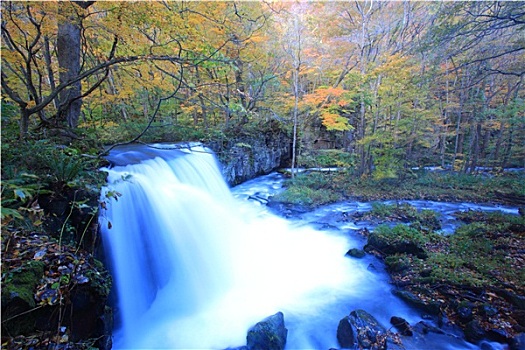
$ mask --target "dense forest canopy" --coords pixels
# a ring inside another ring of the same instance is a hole
[[[353,1],[345,2],[143,1],[133,2],[91,1],[36,2],[2,1],[2,106],[3,146],[13,140],[33,141],[55,135],[72,138],[90,137],[109,143],[136,139],[153,129],[157,139],[168,140],[211,137],[246,124],[277,120],[290,130],[297,151],[323,143],[353,153],[358,174],[393,178],[410,166],[441,165],[469,172],[479,166],[496,167],[523,167],[525,162],[525,115],[523,82],[525,71],[525,4],[521,2],[473,2]]]

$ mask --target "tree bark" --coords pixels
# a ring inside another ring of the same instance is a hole
[[[81,23],[82,19],[70,3],[64,3],[59,6],[59,13],[64,17],[58,22],[57,45],[57,55],[59,66],[59,76],[60,84],[65,84],[79,76],[81,65],[81,35],[82,27]],[[58,115],[60,123],[66,122],[67,126],[71,128],[77,128],[82,105],[81,94],[81,81],[77,80],[59,94],[59,110]],[[95,1],[71,1],[75,4],[85,10]]]
[[[59,7],[59,12],[68,18],[59,22],[58,26],[57,43],[57,53],[60,72],[59,73],[59,79],[61,84],[65,84],[79,75],[80,70],[81,28],[79,20],[69,4],[65,4]],[[80,98],[81,92],[81,82],[77,81],[61,92],[59,96],[59,112],[58,117],[61,122],[65,121],[70,128],[77,128],[79,117],[82,102]]]

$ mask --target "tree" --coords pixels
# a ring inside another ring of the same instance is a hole
[[[81,68],[81,46],[82,24],[83,14],[78,12],[70,3],[64,3],[59,9],[60,18],[58,22],[57,41],[57,56],[59,67],[59,78],[60,84],[67,84],[79,75]],[[58,119],[66,121],[69,128],[77,128],[82,104],[81,97],[82,93],[81,88],[81,80],[69,85],[67,89],[62,90],[60,94],[59,111]],[[73,3],[84,10],[93,4],[95,1],[73,1]]]
[[[114,46],[110,51],[106,61],[82,71],[76,71],[78,45],[69,58],[71,62],[64,63],[62,67],[69,70],[62,72],[60,85],[55,86],[53,68],[47,67],[47,83],[45,78],[46,74],[45,63],[40,52],[45,50],[46,61],[51,62],[49,45],[51,38],[57,36],[62,37],[60,51],[66,58],[68,40],[76,41],[78,32],[75,26],[61,25],[61,30],[57,34],[57,3],[29,3],[3,2],[2,6],[5,19],[2,23],[3,49],[7,51],[3,57],[3,62],[6,69],[2,69],[2,90],[20,107],[20,139],[26,139],[31,115],[37,114],[41,123],[50,126],[60,127],[60,117],[64,115],[66,110],[70,110],[71,126],[76,126],[78,107],[75,103],[83,96],[79,95],[80,83],[83,79],[94,75],[100,71],[106,70],[113,65],[123,62],[136,60],[140,57],[114,57]],[[46,116],[47,109],[60,95],[60,101],[53,117]],[[103,80],[105,76],[89,88],[84,95],[91,93]],[[68,4],[63,6],[72,6]]]

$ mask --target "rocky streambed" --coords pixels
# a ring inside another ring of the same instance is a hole
[[[523,349],[525,342],[524,279],[525,220],[517,208],[485,204],[435,202],[429,201],[402,201],[370,202],[346,201],[314,209],[299,205],[293,205],[272,201],[272,196],[282,190],[281,179],[277,173],[244,183],[233,190],[238,198],[245,199],[288,219],[296,225],[310,225],[329,233],[349,236],[348,259],[361,260],[368,270],[385,276],[385,284],[377,288],[388,289],[374,292],[375,300],[349,301],[346,312],[342,311],[337,329],[326,330],[335,333],[340,348],[395,348],[418,349],[424,348],[445,349]],[[388,300],[393,296],[409,307],[409,312],[392,307]]]

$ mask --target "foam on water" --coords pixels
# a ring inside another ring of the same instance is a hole
[[[392,295],[387,275],[369,268],[375,259],[369,256],[361,260],[344,257],[349,248],[362,245],[362,241],[352,238],[343,231],[320,231],[307,224],[287,221],[268,212],[260,203],[247,201],[244,187],[237,190],[235,199],[223,180],[213,154],[203,147],[191,146],[193,152],[183,150],[171,151],[146,148],[144,155],[136,146],[128,153],[120,151],[112,156],[118,166],[104,169],[108,174],[108,184],[101,194],[101,200],[107,203],[100,216],[103,238],[112,269],[117,302],[116,309],[117,324],[114,334],[114,349],[221,349],[245,345],[247,330],[261,320],[279,311],[283,311],[288,332],[287,349],[326,349],[339,346],[336,337],[337,323],[352,310],[362,308],[374,315],[384,325],[388,326],[390,316],[402,316],[411,323],[420,321],[420,315]],[[435,348],[470,348],[459,341],[460,346],[447,345]],[[254,184],[256,191],[265,191]]]

